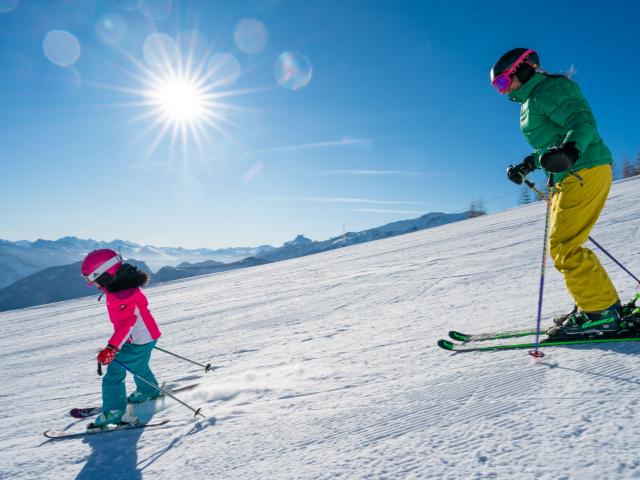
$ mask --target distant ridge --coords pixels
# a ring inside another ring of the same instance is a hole
[[[357,232],[348,232],[341,236],[324,241],[313,241],[301,235],[279,247],[257,255],[257,257],[272,262],[318,253],[356,244],[382,239],[435,227],[470,218],[470,212],[451,214],[436,212],[431,212],[415,219],[398,221],[378,227]]]
[[[250,256],[269,251],[273,247],[266,245],[255,247],[245,247],[214,249],[201,248],[197,249],[187,249],[179,247],[157,247],[139,244],[123,240],[114,240],[109,242],[97,241],[90,239],[86,240],[71,236],[67,236],[56,240],[47,240],[39,239],[33,242],[24,241],[12,242],[0,239],[0,288],[7,286],[22,278],[49,267],[68,265],[82,260],[88,251],[100,248],[109,248],[117,250],[126,258],[135,258],[146,263],[151,270],[155,271],[164,266],[174,266],[184,262],[198,262],[206,260],[213,260],[225,262],[234,262]]]

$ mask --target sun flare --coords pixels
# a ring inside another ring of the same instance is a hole
[[[175,159],[180,159],[183,166],[188,166],[190,162],[218,158],[218,150],[241,147],[239,136],[249,133],[232,118],[248,110],[228,102],[229,98],[261,91],[256,88],[237,90],[228,89],[242,76],[238,61],[231,54],[220,54],[198,44],[198,37],[178,35],[175,40],[167,35],[155,33],[148,36],[144,43],[143,60],[125,49],[121,50],[134,68],[121,68],[131,82],[129,85],[102,85],[107,88],[136,97],[132,100],[118,104],[123,107],[137,109],[139,114],[130,118],[132,122],[146,125],[139,137],[151,139],[147,149],[147,159],[158,156],[167,158],[171,162]]]
[[[206,100],[205,93],[199,88],[195,82],[187,78],[173,78],[165,81],[160,84],[155,88],[150,90],[148,94],[150,101],[160,114],[164,116],[166,121],[187,124],[198,121],[206,115]]]

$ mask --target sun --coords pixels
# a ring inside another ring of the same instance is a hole
[[[236,126],[230,119],[228,114],[230,106],[219,99],[229,94],[219,90],[211,77],[211,72],[200,66],[194,64],[192,60],[184,61],[179,57],[176,63],[162,65],[159,69],[145,69],[142,79],[143,88],[137,92],[143,97],[140,103],[147,110],[137,119],[149,122],[147,132],[155,138],[150,147],[149,154],[153,155],[166,137],[170,139],[169,151],[173,152],[178,147],[184,158],[192,153],[191,145],[195,145],[199,151],[204,150],[206,142],[216,135],[231,138],[230,131]]]
[[[194,80],[184,77],[177,77],[164,80],[154,88],[150,89],[148,93],[148,97],[151,105],[160,115],[164,116],[165,121],[180,124],[194,124],[201,121],[206,116],[207,98],[204,90],[200,88]]]
[[[237,135],[249,133],[232,118],[248,110],[228,102],[229,98],[254,93],[260,90],[255,88],[236,90],[228,89],[240,76],[240,64],[229,54],[222,54],[199,48],[193,42],[175,40],[166,34],[150,34],[145,43],[143,60],[123,48],[121,52],[131,64],[132,68],[119,67],[129,80],[130,85],[100,85],[135,98],[130,101],[121,102],[118,106],[136,109],[140,114],[130,117],[131,122],[146,125],[139,137],[151,139],[146,152],[147,159],[165,157],[171,162],[175,159],[180,159],[182,165],[188,166],[189,162],[214,158],[217,146],[241,145]]]

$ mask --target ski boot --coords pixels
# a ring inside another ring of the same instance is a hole
[[[97,416],[95,420],[87,426],[87,429],[106,428],[110,425],[133,424],[139,422],[139,419],[132,414],[132,408],[128,407],[125,411],[119,409],[106,411]]]
[[[127,398],[127,402],[131,404],[136,404],[155,399],[160,397],[164,394],[158,390],[148,393],[142,393],[137,390],[130,394]]]
[[[574,306],[571,312],[563,314],[553,319],[553,323],[557,326],[562,326],[563,323],[571,316],[577,313],[578,309],[576,304]]]
[[[619,302],[606,309],[598,312],[586,312],[578,310],[568,315],[561,325],[552,327],[546,332],[549,339],[588,337],[605,336],[614,336],[622,331],[620,308]]]
[[[640,293],[636,293],[631,301],[625,305],[621,305],[621,315],[624,319],[624,317],[632,317],[636,318],[640,317],[640,306],[636,305],[640,302],[637,301],[640,300]]]

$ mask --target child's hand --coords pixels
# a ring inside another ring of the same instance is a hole
[[[113,361],[119,349],[111,345],[107,345],[107,347],[103,348],[98,354],[97,358],[100,363],[104,365],[107,365]]]

